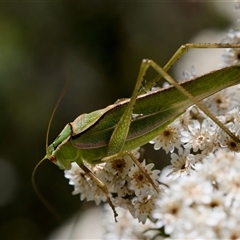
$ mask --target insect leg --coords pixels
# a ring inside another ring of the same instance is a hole
[[[171,68],[178,59],[182,56],[190,49],[199,49],[203,48],[204,49],[209,48],[213,49],[214,48],[240,48],[240,44],[234,43],[236,44],[222,43],[188,43],[183,45],[174,53],[174,54],[167,63],[162,69],[166,72]],[[150,81],[148,81],[144,87],[144,90],[141,90],[139,94],[142,94],[149,90],[156,85],[156,84],[163,76],[160,72],[159,73],[155,78]]]
[[[140,68],[136,84],[131,97],[130,101],[127,106],[124,112],[116,126],[111,136],[108,146],[107,156],[110,156],[118,153],[121,152],[125,143],[128,133],[132,118],[133,111],[137,96],[139,95],[139,89],[141,88],[141,84],[144,76],[148,67],[150,67],[148,65],[144,64],[144,60],[140,67]]]
[[[80,166],[85,173],[88,174],[91,179],[96,183],[98,187],[102,189],[105,193],[107,197],[107,200],[109,204],[112,209],[114,214],[115,222],[117,222],[116,218],[117,218],[118,215],[112,202],[109,195],[109,192],[105,184],[92,173],[90,169],[89,169],[83,164],[80,165]]]

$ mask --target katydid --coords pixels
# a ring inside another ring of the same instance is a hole
[[[187,44],[182,46],[170,60],[163,69],[151,60],[143,60],[135,87],[132,95],[130,99],[119,100],[115,103],[103,109],[98,110],[88,114],[83,114],[78,117],[72,122],[68,123],[52,144],[47,147],[46,154],[44,159],[48,159],[54,163],[61,169],[71,169],[71,162],[76,162],[103,190],[108,196],[108,191],[105,185],[98,179],[94,175],[84,164],[85,161],[91,164],[97,164],[103,161],[110,161],[119,156],[129,154],[137,165],[136,159],[128,152],[147,143],[154,138],[170,123],[190,106],[195,104],[226,132],[236,143],[240,142],[239,138],[233,134],[199,102],[203,99],[227,87],[235,85],[240,82],[240,66],[227,67],[179,84],[166,72],[180,56],[190,48],[213,48],[240,47],[238,44],[233,45],[225,44]],[[159,74],[156,78],[149,82],[141,89],[143,78],[147,70],[151,65]],[[148,92],[162,76],[174,86],[149,92]],[[108,201],[114,212],[116,217],[117,215],[109,197]]]
[[[62,169],[69,169],[73,161],[81,165],[83,159],[92,164],[100,163],[102,159],[108,156],[109,142],[113,132],[122,116],[129,103],[129,100],[124,100],[111,105],[103,109],[98,110],[88,114],[82,114],[72,122],[67,124],[63,130],[51,145],[47,149],[47,154],[45,157],[57,165]],[[170,87],[166,89],[162,89],[149,93],[141,95],[136,99],[136,103],[134,108],[134,112],[142,114],[136,119],[132,119],[121,153],[125,151],[129,151],[137,147],[145,144],[158,135],[162,130],[188,107],[192,105],[192,101],[182,94],[179,94],[177,88]],[[195,96],[197,100],[201,100],[225,88],[239,83],[240,77],[240,66],[233,66],[212,72],[192,80],[182,83],[181,86]],[[113,152],[114,155],[120,152]],[[208,85],[208,91],[205,90]]]

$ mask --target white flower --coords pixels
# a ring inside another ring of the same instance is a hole
[[[239,107],[236,107],[234,108],[230,111],[225,114],[226,118],[226,121],[229,122],[240,123],[240,111]]]
[[[223,90],[217,93],[212,96],[208,97],[204,102],[206,106],[210,111],[211,112],[215,114],[219,114],[217,115],[225,113],[226,111],[230,109],[232,102],[228,92],[226,91],[228,90]]]
[[[203,150],[207,148],[213,149],[212,148],[214,144],[215,146],[215,141],[213,141],[215,138],[214,134],[216,134],[216,126],[213,122],[206,119],[204,119],[201,125],[199,121],[195,120],[194,119],[193,124],[188,126],[189,131],[185,131],[181,132],[182,135],[181,140],[184,144],[184,147],[189,149],[193,149],[194,152],[197,152],[199,150]]]
[[[145,172],[145,174],[143,173],[141,169],[138,168],[138,166],[133,166],[130,171],[129,176],[131,179],[131,184],[130,189],[134,190],[136,196],[143,195],[148,195],[149,193],[156,192],[156,191],[152,185],[149,181],[149,180],[146,176],[147,173],[149,176],[155,184],[157,184],[157,180],[159,176],[158,176],[160,172],[159,170],[152,170],[152,169],[154,166],[153,162],[147,165],[146,165],[144,160],[141,164]]]
[[[74,186],[74,190],[72,194],[77,195],[75,194],[80,194],[80,199],[82,200],[86,199],[87,201],[91,201],[93,200],[98,206],[101,201],[106,201],[107,199],[106,193],[101,189],[99,187],[75,162],[71,162],[71,168],[70,170],[66,170],[64,171],[65,175],[65,177],[69,179],[69,184]],[[99,165],[94,169],[95,173],[100,170],[101,172],[101,166]]]
[[[135,212],[135,216],[138,218],[139,222],[143,223],[144,224],[146,222],[147,218],[152,212],[155,209],[157,194],[156,192],[149,195],[138,196],[138,198],[134,200],[133,205],[134,203]]]
[[[174,179],[183,175],[186,175],[190,173],[194,168],[195,161],[195,156],[192,154],[190,154],[190,150],[189,149],[185,149],[179,148],[178,153],[179,154],[173,153],[171,155],[171,167],[168,167],[172,169],[171,170],[167,175],[167,177],[171,175],[173,178]]]
[[[179,128],[179,124],[178,124],[175,122],[174,122],[168,126],[155,138],[149,143],[154,144],[154,149],[156,150],[160,150],[158,149],[162,148],[167,152],[165,153],[173,152],[174,150],[174,148],[179,148],[181,144],[180,139],[180,133],[181,129]]]
[[[128,174],[133,164],[133,162],[130,156],[126,155],[122,157],[120,157],[112,161],[107,162],[105,165],[104,169],[109,173],[111,173],[111,176],[120,177],[118,178],[124,179]]]
[[[239,142],[235,142],[227,133],[222,130],[220,130],[219,138],[218,140],[221,146],[222,147],[227,148],[232,151],[237,152],[239,152],[240,150],[240,144]],[[235,124],[231,122],[229,122],[229,123],[225,125],[235,136],[240,137],[240,133],[239,124]]]
[[[238,48],[227,48],[229,49],[225,49],[223,54],[222,57],[225,64],[225,65],[229,66],[238,64],[240,63],[239,59],[240,61],[239,55],[240,57],[240,49]],[[230,30],[223,41],[225,43],[240,43],[240,31],[238,30]]]
[[[223,58],[224,61],[227,66],[235,65],[240,63],[239,60],[240,50],[235,48],[229,48],[224,51]]]

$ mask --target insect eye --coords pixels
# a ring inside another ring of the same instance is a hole
[[[49,158],[50,161],[52,162],[56,162],[57,160],[55,156],[53,155],[52,154]]]

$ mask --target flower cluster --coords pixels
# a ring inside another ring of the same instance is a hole
[[[165,196],[157,199],[157,205],[153,215],[157,222],[154,226],[159,228],[164,227],[165,234],[168,234],[173,239],[179,238],[182,239],[240,239],[240,229],[239,231],[240,218],[238,212],[240,205],[240,176],[239,172],[240,168],[240,156],[225,149],[220,149],[216,152],[211,154],[195,165],[195,170],[190,174],[171,182],[170,188],[165,190]]]
[[[155,208],[155,202],[161,187],[158,182],[160,170],[153,170],[154,165],[153,163],[147,164],[143,160],[140,168],[133,163],[132,157],[139,159],[140,157],[139,149],[137,149],[132,152],[133,156],[127,155],[121,157],[109,162],[96,165],[85,164],[91,171],[107,188],[111,197],[112,204],[116,207],[121,207],[129,211],[134,218],[138,218],[139,222],[145,223],[147,218]],[[94,201],[98,205],[101,201],[105,202],[107,199],[107,195],[95,181],[77,165],[74,161],[71,169],[65,171],[65,177],[69,179],[69,184],[74,186],[73,194],[80,194],[81,200]]]

